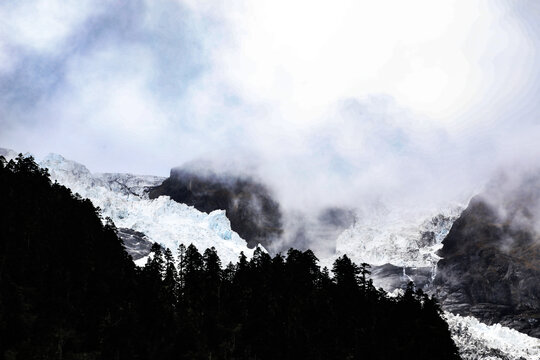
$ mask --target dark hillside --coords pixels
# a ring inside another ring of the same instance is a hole
[[[20,157],[14,162],[0,164],[0,351],[6,359],[34,358],[40,354],[41,358],[61,358],[77,354],[91,354],[106,344],[115,326],[121,326],[127,318],[125,311],[129,306],[135,272],[134,264],[125,252],[112,224],[103,227],[99,214],[90,201],[77,198],[66,188],[57,184],[51,184],[46,171],[39,168],[31,158]]]

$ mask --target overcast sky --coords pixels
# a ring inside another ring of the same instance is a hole
[[[401,198],[416,201],[453,199],[476,188],[498,167],[513,162],[534,163],[540,154],[540,4],[535,1],[457,1],[259,0],[255,1],[149,0],[101,1],[89,0],[4,1],[0,6],[0,146],[41,156],[53,151],[87,165],[91,171],[167,175],[170,168],[190,161],[209,160],[217,167],[254,172],[270,184],[284,201],[306,204],[317,201],[356,203],[369,196]]]

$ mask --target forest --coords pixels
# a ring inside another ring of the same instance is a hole
[[[402,295],[392,297],[372,284],[368,263],[357,265],[345,255],[336,260],[331,269],[321,268],[314,252],[291,249],[285,254],[270,255],[259,247],[250,260],[242,254],[236,264],[222,264],[216,251],[212,248],[201,251],[192,245],[180,245],[174,257],[171,250],[154,243],[153,255],[144,267],[137,267],[125,250],[112,221],[102,218],[98,207],[58,183],[52,183],[46,169],[39,168],[33,158],[20,155],[16,160],[7,161],[0,156],[0,358],[9,359],[328,359],[460,359],[437,301],[410,284]]]

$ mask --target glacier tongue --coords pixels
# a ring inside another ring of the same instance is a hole
[[[85,198],[89,198],[93,204],[101,209],[103,217],[110,217],[118,228],[128,228],[145,234],[151,242],[159,242],[162,246],[170,248],[175,254],[180,243],[186,246],[192,243],[202,252],[207,248],[215,247],[223,263],[236,262],[241,251],[250,258],[254,250],[247,247],[247,243],[235,232],[231,228],[230,223],[223,210],[217,210],[208,214],[201,212],[190,206],[172,201],[169,197],[163,196],[153,200],[148,199],[145,193],[146,188],[160,184],[164,178],[153,176],[139,176],[127,174],[92,174],[84,165],[68,160],[57,154],[50,154],[40,162],[40,166],[48,168],[52,181],[57,181]]]
[[[499,324],[489,325],[484,324],[472,317],[464,317],[447,312],[445,314],[453,339],[459,349],[462,359],[467,360],[474,360],[478,359],[489,360],[518,360],[522,359],[531,360],[536,360],[540,359],[540,340],[506,327]]]

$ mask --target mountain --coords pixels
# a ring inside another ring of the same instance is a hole
[[[409,287],[402,296],[392,297],[374,287],[365,272],[365,266],[357,266],[344,255],[334,262],[332,277],[318,266],[316,256],[310,251],[289,250],[286,256],[278,255],[272,257],[259,246],[250,261],[243,257],[235,264],[222,268],[219,256],[212,247],[202,254],[192,245],[180,250],[177,258],[157,244],[152,245],[153,257],[141,268],[135,266],[123,247],[111,220],[103,222],[99,211],[90,200],[82,198],[65,187],[50,181],[47,169],[41,169],[30,156],[7,163],[0,157],[0,326],[0,354],[7,359],[246,359],[326,359],[364,358],[391,359],[438,359],[459,360],[459,355],[437,302],[422,292]],[[69,170],[96,184],[85,169],[55,156],[46,160],[59,165],[56,169]]]
[[[171,170],[170,175],[162,184],[149,190],[149,198],[153,199],[164,195],[179,203],[184,203],[204,212],[209,212],[219,209],[224,209],[231,223],[231,227],[252,247],[260,244],[272,252],[286,252],[290,247],[315,250],[324,257],[335,253],[336,246],[335,242],[339,235],[353,223],[355,216],[354,210],[337,207],[329,207],[315,212],[304,209],[297,211],[283,209],[269,187],[251,176],[234,174],[229,172],[219,172],[188,164]]]
[[[232,229],[248,242],[249,247],[253,247],[259,244],[268,247],[274,238],[279,238],[283,232],[282,221],[282,214],[278,202],[274,200],[268,188],[264,185],[251,178],[231,175],[223,176],[211,171],[199,172],[182,168],[175,168],[171,170],[170,176],[161,185],[153,187],[149,192],[150,199],[154,199],[164,195],[179,203],[186,204],[204,212],[211,212],[217,210],[225,210],[227,217],[230,221]]]
[[[462,211],[462,207],[458,205],[449,206],[445,209],[412,209],[392,208],[379,204],[371,209],[368,214],[359,213],[353,225],[339,236],[337,240],[336,251],[337,255],[347,254],[359,262],[364,262],[374,265],[383,265],[388,263],[402,267],[430,267],[435,265],[440,258],[436,254],[453,223]]]
[[[337,236],[335,255],[322,259],[323,263],[328,264],[338,256],[346,254],[359,263],[369,263],[372,267],[372,277],[376,284],[388,291],[406,288],[408,282],[413,281],[417,287],[427,291],[431,285],[437,270],[437,264],[440,258],[436,253],[442,246],[442,242],[462,210],[464,206],[457,204],[451,204],[439,209],[423,208],[419,207],[414,209],[388,206],[380,202],[358,210],[352,225]]]
[[[461,298],[453,302],[443,293],[447,287],[444,282],[434,286],[433,281],[440,272],[440,264],[445,272],[449,269],[440,261],[442,254],[436,254],[443,246],[443,239],[453,231],[452,225],[459,218],[464,207],[460,205],[452,205],[436,209],[396,209],[380,204],[361,211],[334,209],[325,210],[314,216],[299,214],[288,219],[290,213],[284,212],[284,223],[287,228],[297,229],[287,244],[293,245],[296,241],[301,246],[308,246],[310,237],[329,236],[324,246],[332,250],[330,256],[321,256],[321,264],[330,268],[337,257],[346,254],[358,263],[365,262],[372,263],[372,275],[375,285],[389,291],[406,288],[407,283],[412,280],[420,288],[431,293],[440,288],[437,295],[442,297],[444,309],[455,310],[454,306],[467,303]],[[112,218],[117,227],[117,234],[123,239],[126,249],[140,266],[145,265],[151,244],[155,241],[175,251],[180,243],[188,244],[192,242],[200,249],[212,246],[217,248],[224,265],[231,261],[235,264],[241,251],[251,258],[253,251],[231,228],[224,211],[214,211],[209,214],[203,213],[187,205],[178,203],[165,196],[150,200],[147,193],[166,179],[158,177],[123,174],[92,174],[85,166],[56,155],[49,155],[40,163],[48,168],[53,178],[84,197],[89,197],[94,205],[99,206],[103,215]],[[525,359],[536,359],[540,351],[540,341],[528,337],[522,338],[496,323],[496,319],[484,318],[473,312],[457,312],[466,315],[473,315],[494,325],[476,325],[474,319],[446,313],[454,341],[459,345],[462,358],[474,360],[474,347],[487,358],[505,360],[518,358],[511,354],[528,354]],[[15,152],[0,149],[0,154],[16,157]],[[446,253],[444,261],[454,258]],[[493,189],[500,189],[501,185],[493,184]],[[533,197],[529,194],[520,199]],[[459,286],[459,281],[452,285]]]
[[[539,234],[540,212],[540,179],[539,172],[530,172],[523,175],[504,175],[491,182],[482,194],[472,199],[469,205],[453,225],[438,254],[444,258],[439,262],[435,281],[436,293],[447,310],[463,315],[472,315],[488,324],[500,323],[536,337],[540,337],[540,238]]]

